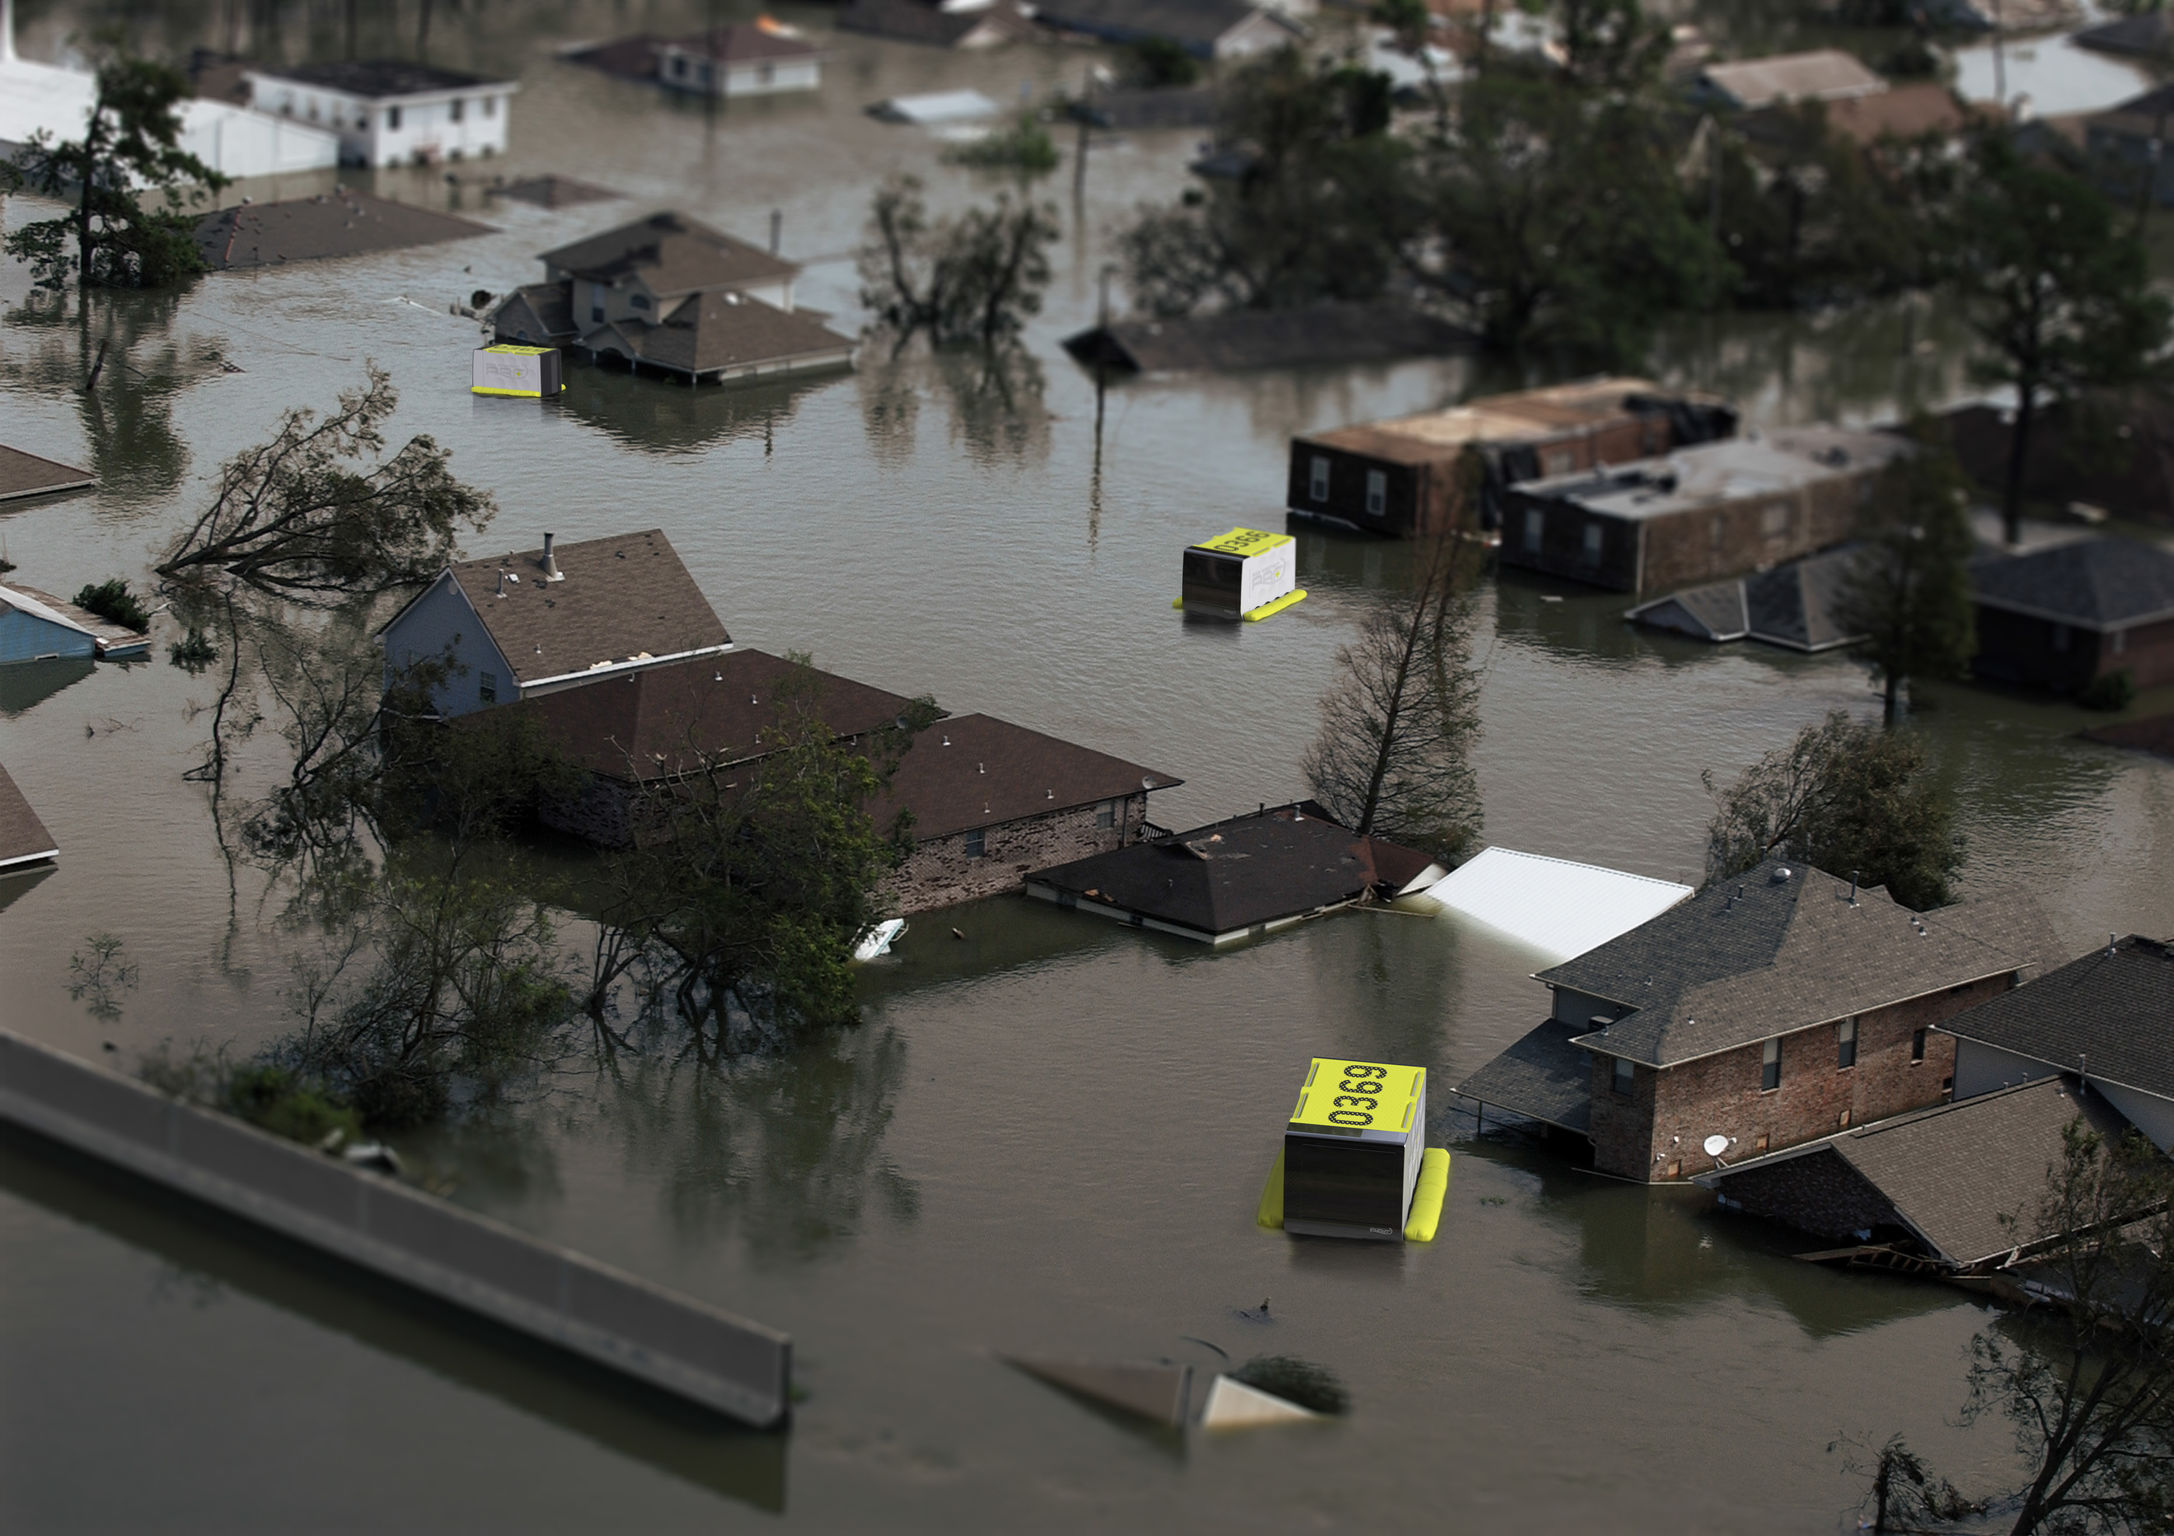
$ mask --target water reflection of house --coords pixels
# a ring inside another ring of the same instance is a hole
[[[2023,898],[2004,898],[1916,914],[1875,890],[1812,868],[1770,860],[1735,880],[1718,882],[1632,931],[1537,976],[1554,994],[1550,1017],[1460,1086],[1460,1094],[1584,1136],[1599,1171],[1644,1182],[1682,1179],[1711,1166],[1701,1148],[1719,1136],[1733,1158],[1760,1155],[1942,1101],[1953,1069],[1955,1043],[1935,1026],[2036,973],[2051,949],[2042,914]]]
[[[1044,869],[1027,878],[1026,893],[1068,909],[1092,912],[1143,928],[1217,945],[1253,938],[1365,900],[1393,898],[1434,884],[1444,872],[1424,854],[1377,837],[1358,835],[1311,801],[1271,808]]]
[[[1628,378],[1603,378],[1474,400],[1460,406],[1292,438],[1286,505],[1295,513],[1369,531],[1410,536],[1443,531],[1458,511],[1468,475],[1479,476],[1484,522],[1495,527],[1503,490],[1518,482],[1632,460],[1734,434],[1736,412],[1709,397],[1666,392],[1650,382]]]
[[[854,344],[794,305],[796,264],[676,212],[661,212],[543,254],[547,281],[514,290],[490,315],[497,341],[567,347],[597,359],[655,368],[695,384],[851,367]]]
[[[2136,688],[2174,681],[2174,554],[2162,547],[2125,539],[2089,538],[2013,555],[1990,555],[1973,563],[1971,574],[1978,646],[1971,667],[1979,677],[2073,693],[2085,691],[2100,679],[2125,671]]]
[[[349,59],[291,66],[260,66],[243,71],[251,102],[263,111],[327,126],[339,135],[339,159],[344,163],[379,168],[492,156],[505,151],[511,95],[520,89],[518,80],[480,76],[412,61]]]
[[[418,663],[449,662],[448,674],[432,689],[437,710],[448,717],[596,682],[687,658],[728,652],[732,639],[662,531],[653,530],[565,544],[546,534],[543,548],[455,563],[381,627],[387,685]]]
[[[1689,447],[1656,457],[1511,486],[1503,494],[1502,562],[1633,594],[1672,588],[1773,565],[1841,542],[1852,535],[1886,468],[1909,449],[1895,434],[1800,427]]]

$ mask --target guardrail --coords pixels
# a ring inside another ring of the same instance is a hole
[[[0,1029],[0,1117],[166,1187],[739,1421],[764,1429],[782,1424],[789,1412],[791,1340],[784,1334],[664,1289],[382,1177],[355,1169],[234,1120],[175,1101],[123,1077]]]

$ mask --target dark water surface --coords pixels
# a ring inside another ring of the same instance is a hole
[[[1423,1520],[1508,1530],[1833,1531],[1857,1495],[1829,1441],[1903,1431],[1965,1487],[2000,1471],[2006,1436],[1950,1427],[1978,1307],[1947,1291],[1801,1266],[1787,1236],[1709,1213],[1696,1197],[1599,1182],[1541,1146],[1460,1143],[1440,1240],[1427,1249],[1294,1242],[1251,1223],[1294,1084],[1311,1054],[1382,1057],[1430,1067],[1440,1136],[1457,1136],[1444,1091],[1538,1016],[1533,956],[1443,920],[1354,912],[1222,956],[1008,898],[922,919],[867,979],[867,1026],[796,1056],[711,1070],[660,1055],[575,1074],[522,1106],[406,1145],[478,1209],[793,1332],[806,1399],[787,1439],[722,1438],[13,1141],[0,1139],[0,1524],[10,1529],[713,1529],[785,1518],[817,1528],[1411,1528]],[[1068,234],[1029,366],[992,381],[970,364],[868,347],[858,374],[805,385],[701,392],[578,368],[560,405],[473,401],[466,391],[473,326],[444,314],[447,299],[536,277],[535,251],[671,204],[757,238],[783,206],[788,255],[836,258],[855,242],[873,177],[915,167],[947,202],[974,190],[923,135],[866,120],[861,104],[902,90],[1076,78],[1089,54],[1060,48],[973,60],[840,38],[820,99],[703,116],[482,33],[447,46],[523,74],[508,170],[554,170],[623,187],[632,200],[558,212],[489,204],[494,236],[434,249],[204,281],[175,301],[123,306],[99,405],[81,400],[82,332],[24,309],[24,274],[0,271],[0,440],[98,468],[98,493],[0,513],[0,540],[26,580],[55,591],[146,567],[220,463],[294,403],[325,404],[375,357],[403,390],[398,430],[434,433],[502,509],[477,551],[663,526],[739,640],[1071,737],[1186,779],[1153,812],[1176,826],[1291,795],[1333,651],[1370,595],[1400,579],[1402,550],[1301,531],[1304,605],[1242,633],[1188,630],[1169,609],[1182,545],[1237,522],[1277,522],[1289,433],[1452,400],[1475,380],[1465,361],[1129,385],[1098,401],[1054,341],[1091,318],[1110,225],[1182,184],[1183,134],[1096,148],[1083,221],[1056,177]],[[127,1067],[163,1038],[251,1044],[283,1026],[290,957],[309,945],[245,877],[233,903],[192,765],[213,684],[158,666],[14,670],[0,678],[0,756],[65,847],[56,873],[0,886],[0,1019],[44,1041]],[[1655,640],[1621,624],[1622,599],[1505,577],[1485,597],[1483,778],[1490,841],[1681,879],[1697,876],[1709,768],[1724,779],[1828,709],[1871,707],[1853,663]],[[1972,830],[1966,889],[2031,884],[2077,948],[2110,930],[2173,930],[2174,767],[2075,740],[2090,718],[2063,706],[1943,689],[1921,717]],[[1738,394],[1760,422],[1874,418],[1952,392],[1960,376],[1952,324],[1911,305],[1826,322],[1733,321],[1664,338],[1657,367]],[[1356,1411],[1333,1425],[1185,1443],[1109,1421],[999,1364],[1006,1350],[1217,1362],[1189,1338],[1324,1361],[1348,1381]],[[68,996],[69,957],[99,930],[121,935],[141,980],[105,1021]],[[801,298],[855,323],[850,263],[814,261]],[[600,6],[568,13],[566,37],[686,20]],[[443,200],[435,174],[401,173],[379,190]]]

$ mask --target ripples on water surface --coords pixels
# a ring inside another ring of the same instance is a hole
[[[714,1529],[772,1507],[819,1528],[1407,1525],[1424,1512],[1505,1529],[1828,1530],[1855,1492],[1822,1449],[1838,1432],[1907,1432],[1966,1484],[1997,1452],[1948,1428],[1976,1310],[1941,1291],[1799,1266],[1786,1237],[1574,1171],[1544,1147],[1460,1147],[1442,1239],[1430,1250],[1293,1243],[1250,1222],[1295,1077],[1315,1052],[1424,1062],[1443,1092],[1538,1016],[1533,956],[1438,921],[1352,913],[1222,956],[1008,899],[923,919],[868,980],[868,1026],[796,1056],[710,1072],[664,1057],[634,1059],[412,1148],[458,1178],[455,1198],[794,1332],[807,1399],[789,1441],[717,1441],[350,1286],[0,1144],[0,1508],[11,1527]],[[482,550],[662,525],[740,640],[1071,737],[1185,777],[1154,815],[1179,825],[1290,796],[1332,653],[1368,599],[1401,579],[1403,551],[1300,529],[1305,605],[1242,632],[1188,630],[1168,608],[1183,543],[1278,514],[1289,433],[1452,400],[1474,380],[1462,361],[1128,385],[1102,402],[1054,343],[1093,314],[1103,229],[1181,182],[1185,137],[1153,134],[1095,152],[1084,239],[1070,226],[1029,367],[1006,376],[872,346],[856,376],[745,391],[695,391],[576,368],[566,400],[544,409],[466,395],[471,326],[441,313],[449,297],[535,278],[534,252],[667,202],[751,235],[783,205],[789,255],[834,256],[856,239],[870,179],[899,162],[964,195],[921,138],[862,119],[859,104],[900,90],[1077,74],[1073,49],[974,61],[840,39],[822,102],[730,111],[715,133],[637,90],[524,54],[510,170],[556,170],[626,188],[633,200],[559,212],[491,205],[500,233],[452,246],[204,282],[174,302],[122,309],[127,345],[92,408],[76,397],[81,334],[22,312],[22,273],[0,272],[0,439],[99,468],[98,494],[0,514],[0,537],[28,580],[59,590],[144,566],[219,463],[293,402],[325,404],[375,356],[404,391],[399,429],[434,433],[503,509]],[[0,678],[0,755],[66,846],[59,871],[12,892],[0,923],[0,1010],[12,1026],[94,1058],[111,1038],[124,1062],[165,1036],[252,1042],[279,1025],[288,945],[245,883],[233,912],[190,766],[199,737],[183,706],[210,688],[164,667],[23,670]],[[1622,599],[1503,578],[1483,598],[1488,836],[1508,845],[1695,878],[1710,768],[1725,778],[1827,709],[1871,707],[1851,663],[1651,639],[1621,624]],[[1923,718],[1971,821],[1969,885],[2034,884],[2075,946],[2109,929],[2169,931],[2169,769],[2073,741],[2074,711],[1945,689]],[[1185,1335],[1327,1361],[1351,1384],[1357,1414],[1316,1431],[1177,1446],[1111,1424],[995,1363],[997,1349],[1195,1359]],[[1872,419],[1954,387],[1953,327],[1912,307],[1823,324],[1735,321],[1662,339],[1668,374],[1737,393],[1761,420]],[[117,1023],[99,1025],[66,996],[67,956],[95,929],[122,933],[144,976]],[[811,265],[801,299],[852,320],[850,266]],[[431,177],[400,176],[396,195],[443,196]],[[1276,1324],[1240,1321],[1266,1295]]]

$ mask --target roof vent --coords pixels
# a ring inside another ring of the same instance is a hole
[[[544,537],[542,564],[545,581],[556,582],[564,580],[564,575],[557,566],[554,553],[555,535],[547,532]]]
[[[986,774],[985,763],[981,762],[977,762],[977,774]]]
[[[950,743],[947,733],[942,736],[941,746],[948,747]]]
[[[1792,878],[1793,872],[1788,866],[1779,866],[1775,870],[1770,878],[1772,884],[1780,884],[1788,882]]]

